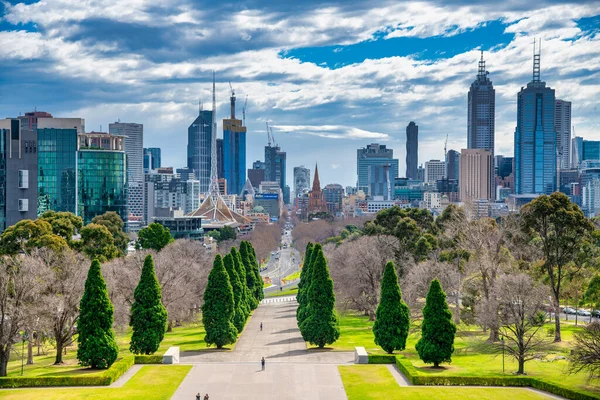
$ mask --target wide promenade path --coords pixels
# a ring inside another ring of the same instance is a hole
[[[288,298],[267,299],[257,308],[246,326],[233,351],[212,351],[182,353],[181,364],[193,364],[193,368],[175,393],[173,399],[194,399],[198,391],[203,395],[208,392],[211,400],[233,399],[290,400],[295,399],[338,400],[347,399],[338,370],[336,365],[353,363],[353,353],[312,350],[308,351],[297,327],[295,315],[297,303],[293,297]],[[260,362],[262,356],[266,361],[266,369],[262,372]],[[262,321],[264,330],[259,330]]]

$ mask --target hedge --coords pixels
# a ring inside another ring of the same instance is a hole
[[[371,364],[392,364],[396,363],[396,357],[395,355],[385,354],[384,355],[380,354],[369,354],[368,357],[368,363]]]
[[[593,395],[542,380],[538,378],[523,376],[513,376],[515,375],[492,377],[462,376],[439,376],[421,375],[408,359],[403,356],[396,356],[396,363],[397,366],[413,385],[435,385],[458,386],[504,386],[531,387],[573,400],[589,400],[598,399],[598,396]]]
[[[45,376],[27,377],[23,376],[9,377],[0,377],[0,388],[38,387],[59,386],[107,386],[114,382],[122,375],[134,364],[134,357],[126,357],[117,361],[107,370],[90,375],[54,376]]]
[[[163,356],[161,355],[136,355],[134,359],[135,360],[135,364],[162,364],[163,360]]]

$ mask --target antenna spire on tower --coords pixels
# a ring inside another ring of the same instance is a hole
[[[212,104],[212,121],[211,144],[211,170],[210,181],[209,196],[216,202],[220,195],[218,182],[217,167],[217,162],[216,139],[217,134],[216,111],[216,92],[215,73],[213,69],[213,81]]]
[[[540,82],[540,71],[541,51],[541,38],[540,38],[538,47],[536,53],[536,40],[534,37],[533,56],[533,82]]]
[[[478,77],[481,81],[481,79],[485,80],[487,75],[485,63],[485,61],[483,57],[483,50],[481,50],[481,56],[478,67]]]

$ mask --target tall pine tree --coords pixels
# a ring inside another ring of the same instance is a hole
[[[422,336],[416,345],[416,349],[421,359],[424,363],[433,363],[436,368],[443,362],[451,362],[451,357],[454,351],[454,340],[456,331],[456,327],[452,320],[452,314],[449,309],[446,300],[446,296],[438,280],[434,279],[431,283],[426,299],[426,304],[423,310],[423,321],[421,326]]]
[[[232,287],[234,299],[234,310],[233,323],[239,333],[242,331],[246,321],[245,308],[241,297],[243,292],[243,288],[236,269],[233,252],[231,252],[223,257],[224,266],[228,274],[230,283]]]
[[[250,259],[253,269],[255,276],[255,283],[256,281],[254,293],[257,300],[259,302],[264,299],[264,286],[262,277],[260,274],[260,269],[259,262],[257,258],[255,250],[250,242],[247,242],[247,247],[248,245]]]
[[[376,320],[373,328],[375,343],[380,346],[383,350],[390,354],[395,350],[404,350],[409,331],[410,319],[410,312],[408,307],[402,299],[396,271],[393,262],[389,261],[386,265],[381,285],[380,301],[376,313]]]
[[[334,343],[339,337],[340,333],[339,324],[335,307],[335,296],[333,288],[333,282],[330,276],[326,260],[321,248],[317,245],[317,250],[316,257],[313,256],[313,261],[311,267],[311,282],[308,291],[308,314],[305,320],[302,322],[300,331],[305,340],[322,348],[327,344]]]
[[[305,276],[304,280],[302,298],[297,309],[297,319],[298,325],[302,335],[304,336],[302,325],[308,316],[309,305],[310,301],[308,293],[309,293],[309,289],[312,283],[313,271],[313,267],[318,254],[322,252],[322,248],[321,244],[317,243],[312,249],[310,255],[310,259],[307,260],[305,256],[305,265],[302,269],[306,268],[306,271],[304,271]]]
[[[234,297],[231,283],[223,262],[221,255],[217,254],[214,260],[213,267],[209,274],[206,288],[203,297],[204,303],[202,307],[202,320],[206,333],[204,340],[209,345],[215,344],[219,349],[226,345],[235,343],[237,336],[237,330],[233,323],[234,311]]]
[[[296,311],[296,315],[298,324],[299,327],[301,324],[301,316],[306,305],[306,295],[307,287],[306,287],[308,276],[310,269],[310,264],[311,256],[313,249],[313,245],[310,241],[306,247],[303,265],[300,275],[300,280],[298,284],[298,289],[297,296],[298,307]]]
[[[252,294],[248,287],[246,283],[246,269],[244,264],[242,260],[241,253],[234,247],[232,247],[231,252],[234,261],[234,265],[238,274],[239,279],[241,284],[241,300],[246,321],[252,310],[251,305],[251,300]]]
[[[152,354],[157,351],[164,337],[167,327],[167,311],[161,300],[161,287],[156,276],[153,259],[151,255],[147,255],[144,262],[139,283],[134,292],[134,302],[131,308],[130,326],[132,327],[133,331],[130,344],[130,351],[135,354]]]
[[[253,269],[254,268],[251,257],[250,253],[249,244],[247,241],[242,241],[240,245],[240,252],[242,260],[246,270],[246,283],[251,295],[249,303],[250,309],[252,310],[256,309],[259,303],[256,293],[255,289],[257,284],[256,275]]]
[[[108,368],[116,361],[118,354],[118,348],[112,327],[114,308],[109,298],[105,282],[102,275],[100,261],[94,259],[89,270],[80,304],[80,315],[78,321],[78,346],[77,357],[81,365],[104,369]]]

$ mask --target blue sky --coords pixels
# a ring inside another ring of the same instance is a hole
[[[573,123],[579,136],[600,140],[600,1],[472,1],[462,0],[411,2],[385,1],[345,1],[341,2],[256,0],[243,2],[176,0],[52,0],[19,2],[0,0],[0,117],[11,117],[36,108],[57,116],[85,118],[87,130],[97,130],[116,120],[144,123],[146,147],[162,147],[164,164],[177,167],[185,164],[188,125],[195,119],[199,99],[209,105],[212,69],[217,73],[218,119],[227,117],[230,80],[238,96],[238,116],[247,95],[248,165],[262,157],[266,141],[265,122],[273,124],[276,141],[288,154],[288,182],[294,166],[305,164],[312,169],[318,161],[321,182],[354,185],[356,180],[356,149],[375,141],[389,145],[400,162],[400,174],[405,170],[405,126],[413,119],[420,127],[419,162],[443,157],[444,140],[448,134],[448,148],[460,149],[466,146],[467,91],[476,74],[481,49],[496,90],[496,154],[512,154],[517,91],[531,79],[533,37],[542,39],[542,79],[555,89],[558,98],[573,101]]]

